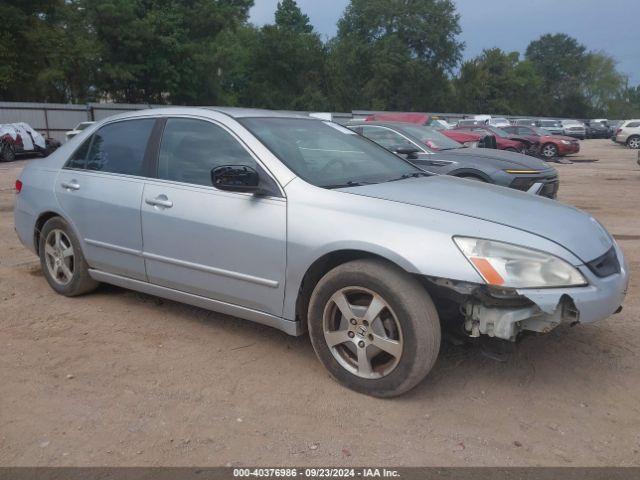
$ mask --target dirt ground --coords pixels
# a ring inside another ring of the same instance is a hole
[[[13,182],[28,160],[0,165],[0,447],[0,465],[211,466],[216,465],[427,466],[561,466],[640,465],[640,166],[636,163],[637,153],[603,140],[582,141],[583,150],[571,165],[557,165],[561,178],[560,199],[592,213],[618,238],[631,266],[631,285],[623,312],[595,325],[560,328],[545,336],[526,338],[503,363],[485,357],[477,347],[446,345],[434,370],[416,390],[394,400],[374,399],[346,390],[334,382],[316,359],[307,337],[293,338],[269,328],[157,298],[107,286],[88,296],[71,299],[56,295],[45,282],[36,258],[20,245],[12,228]]]

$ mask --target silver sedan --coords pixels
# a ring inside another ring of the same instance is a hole
[[[486,335],[514,342],[524,331],[547,332],[563,322],[588,323],[604,319],[620,309],[628,285],[628,270],[621,251],[609,233],[590,215],[554,201],[511,189],[453,177],[428,174],[350,130],[328,121],[267,111],[235,109],[169,108],[117,115],[87,128],[46,159],[29,163],[16,183],[15,228],[23,244],[39,256],[46,280],[55,291],[68,297],[88,293],[102,281],[269,325],[295,336],[308,331],[318,358],[337,380],[356,391],[378,396],[395,396],[407,391],[425,378],[437,359],[443,326],[473,337]]]

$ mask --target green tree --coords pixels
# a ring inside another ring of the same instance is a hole
[[[540,93],[541,79],[537,74],[529,61],[521,61],[518,51],[507,53],[497,48],[486,50],[479,56],[463,63],[458,78],[454,79],[454,84],[459,111],[468,112],[480,112],[490,114],[504,114],[523,115],[540,114],[536,99]]]
[[[216,39],[223,30],[235,28],[246,21],[253,0],[230,0],[213,2],[209,0],[193,0],[188,2],[177,0],[85,0],[89,18],[93,25],[100,50],[100,70],[98,74],[98,87],[102,93],[118,101],[161,103],[216,103],[219,94],[218,69],[216,62]]]
[[[262,27],[257,34],[257,39],[250,52],[248,67],[249,80],[245,92],[238,98],[243,105],[267,108],[299,110],[317,110],[326,109],[328,105],[325,93],[325,50],[322,41],[309,22],[309,18],[302,13],[294,0],[285,0],[279,2],[275,15],[275,24]]]
[[[609,111],[615,109],[615,103],[625,96],[628,81],[627,77],[617,71],[615,59],[603,52],[590,52],[586,58],[586,71],[584,87],[585,94],[590,104],[591,110],[591,116],[598,116],[607,115]]]
[[[338,35],[330,45],[329,69],[333,102],[336,108],[346,110],[353,108],[423,110],[444,108],[451,92],[447,76],[460,61],[463,44],[456,39],[460,32],[459,17],[451,0],[352,0],[338,24]]]
[[[542,80],[542,93],[539,99],[544,104],[544,113],[555,116],[582,117],[588,115],[589,109],[588,101],[583,88],[587,74],[588,58],[586,47],[573,38],[565,34],[546,34],[529,44],[526,50],[525,58],[532,63],[534,68]]]

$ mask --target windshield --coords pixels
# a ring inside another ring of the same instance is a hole
[[[560,122],[554,121],[548,121],[542,120],[544,121],[540,121],[541,126],[544,127],[557,127],[561,126]]]
[[[295,174],[311,184],[325,188],[335,188],[385,182],[413,176],[426,175],[422,170],[354,132],[335,123],[311,119],[285,118],[246,118],[238,120],[250,131]]]
[[[401,129],[405,131],[409,134],[419,139],[428,147],[434,150],[449,150],[453,149],[464,148],[463,145],[451,139],[433,128],[416,125],[403,125]]]
[[[537,127],[531,127],[537,134],[541,136],[545,136],[552,135],[549,131],[543,128]]]
[[[505,130],[501,128],[493,126],[489,126],[485,129],[488,130],[495,135],[503,138],[507,138],[511,136],[511,134]]]

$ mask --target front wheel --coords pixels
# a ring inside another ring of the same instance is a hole
[[[551,143],[549,143],[542,146],[541,153],[544,158],[548,159],[556,157],[558,154],[558,150],[557,146]]]
[[[634,137],[630,137],[627,141],[627,146],[632,149],[640,149],[640,136],[632,136]]]
[[[324,276],[316,286],[311,297],[308,313],[308,324],[312,345],[319,359],[336,380],[349,388],[362,393],[379,397],[392,397],[402,394],[417,385],[429,372],[435,363],[439,350],[441,338],[440,324],[436,309],[426,289],[410,274],[382,260],[365,259],[352,261],[336,267]]]

